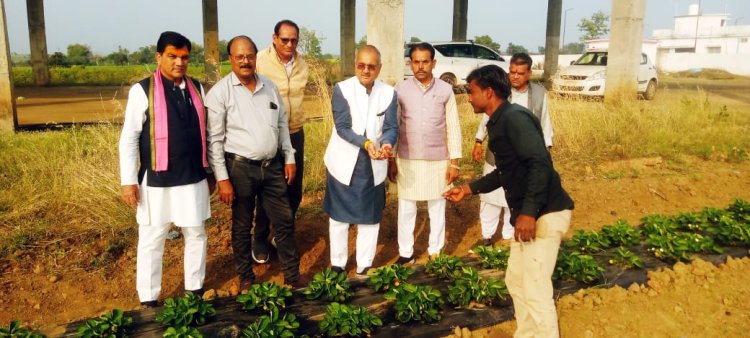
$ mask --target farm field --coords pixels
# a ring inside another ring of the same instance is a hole
[[[747,158],[748,143],[736,151],[711,148],[665,154],[646,150],[634,157],[614,144],[599,157],[586,157],[570,150],[574,144],[567,138],[565,119],[555,123],[557,149],[553,149],[553,157],[565,187],[576,202],[570,234],[577,229],[593,230],[622,218],[636,225],[641,217],[658,213],[668,215],[711,207],[723,208],[737,198],[750,200],[750,162]],[[707,337],[744,336],[750,329],[750,282],[750,261],[746,258],[718,268],[697,261],[691,265],[677,264],[673,269],[653,273],[648,284],[631,289],[587,290],[557,300],[563,337]],[[91,238],[45,237],[0,257],[0,326],[16,318],[52,336],[60,334],[65,323],[94,316],[114,308],[135,309],[138,303],[134,287],[135,271],[135,247],[122,239],[124,235],[135,236],[135,224],[126,224],[129,229],[116,229],[109,225],[97,232],[83,232]],[[19,120],[32,115],[42,116],[53,107],[72,114],[88,109],[96,118],[115,121],[124,106],[125,90],[112,87],[103,92],[97,87],[75,88],[55,87],[42,89],[16,88],[16,95],[25,97],[19,104]],[[740,114],[738,128],[750,133],[750,103],[746,101],[750,80],[730,81],[731,89],[712,82],[670,80],[659,92],[655,104],[668,100],[691,107],[704,101],[716,106],[716,114]],[[303,274],[310,276],[328,265],[327,236],[327,217],[320,209],[322,194],[319,186],[307,186],[296,228]],[[227,295],[236,294],[237,284],[231,253],[229,209],[214,201],[212,222],[207,226],[209,237],[209,257],[205,287]],[[476,197],[447,209],[446,254],[464,256],[481,233],[477,216],[478,201]],[[391,263],[398,258],[396,242],[396,204],[395,187],[391,187],[379,237],[375,266]],[[163,298],[182,295],[182,245],[178,240],[168,243],[165,258]],[[425,206],[420,205],[416,234],[415,250],[422,264],[426,261],[426,245],[429,228]],[[475,331],[474,337],[511,337],[515,323],[510,321],[489,328]],[[273,259],[271,264],[254,267],[258,279],[281,281],[278,261]],[[459,96],[459,102],[465,126],[463,138],[472,141],[468,132],[477,123],[464,96]],[[552,106],[566,112],[602,104],[597,102],[569,102],[555,99]],[[479,168],[467,159],[469,150],[465,144],[462,165],[463,180],[469,180],[480,174]],[[109,156],[114,182],[108,182],[107,203],[117,203],[116,158]],[[81,263],[86,258],[112,255],[114,249],[121,251],[108,264],[86,265]],[[12,216],[16,207],[8,204],[10,197],[0,194],[0,215]],[[326,105],[307,98],[312,119],[320,116],[315,110]],[[8,218],[0,218],[0,235],[7,236],[14,224],[5,223]],[[3,190],[13,185],[3,172]],[[100,204],[90,203],[78,207],[95,210]],[[53,226],[77,228],[84,225],[66,223]],[[0,144],[8,143],[12,135],[0,138]],[[321,167],[309,166],[307,170],[320,171]],[[108,132],[116,136],[117,125]],[[134,223],[134,216],[121,216]],[[115,138],[107,139],[116,149]],[[60,103],[76,104],[74,109]]]

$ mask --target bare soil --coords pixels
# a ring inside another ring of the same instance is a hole
[[[746,336],[750,329],[750,260],[732,260],[719,268],[699,261],[689,265],[677,264],[673,269],[650,273],[651,280],[645,285],[604,290],[590,289],[558,299],[562,334],[566,337],[697,337]],[[657,158],[613,162],[591,168],[571,164],[558,168],[564,185],[576,202],[570,234],[577,229],[596,229],[622,218],[636,225],[641,217],[654,213],[673,214],[683,211],[696,211],[708,206],[723,208],[737,198],[750,200],[750,162],[734,163],[708,161],[692,158],[669,161]],[[135,247],[130,247],[113,265],[93,272],[65,269],[70,264],[64,258],[36,260],[12,257],[0,261],[0,325],[5,325],[14,319],[26,322],[52,336],[59,335],[67,323],[94,316],[114,308],[135,309],[139,306],[135,288]],[[213,219],[207,227],[209,236],[206,287],[221,296],[236,295],[238,284],[233,265],[230,241],[230,211],[225,205],[213,202]],[[322,194],[316,193],[305,196],[296,226],[298,247],[302,255],[301,270],[308,277],[329,265],[327,217],[320,209]],[[481,234],[477,215],[479,199],[475,197],[448,208],[445,253],[463,256]],[[380,232],[375,267],[397,260],[395,189],[391,189]],[[182,295],[182,244],[180,239],[168,242],[164,258],[163,298]],[[425,206],[421,204],[417,221],[415,252],[421,262],[425,262],[429,226]],[[474,336],[511,338],[515,323],[511,321],[473,332]],[[278,262],[275,258],[270,264],[255,266],[258,280],[282,281]],[[86,247],[76,248],[83,254],[99,255],[106,243],[93,243]],[[25,115],[34,105],[33,94],[18,90],[16,94],[27,95],[26,103],[19,105]],[[349,274],[354,268],[354,228],[350,234]],[[637,174],[613,178],[605,173],[620,170]],[[88,101],[88,105],[116,104],[104,99]],[[480,173],[467,172],[463,179],[468,180]],[[123,104],[119,90],[115,102]],[[74,100],[68,92],[60,91],[62,95]],[[92,90],[88,97],[96,97],[96,91]]]

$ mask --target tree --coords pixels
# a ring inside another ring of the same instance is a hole
[[[130,64],[147,64],[155,62],[155,58],[156,46],[151,44],[150,46],[146,46],[142,47],[136,51],[132,52],[128,57]]]
[[[302,53],[308,57],[316,59],[320,59],[322,55],[321,46],[321,41],[325,39],[317,36],[316,30],[310,30],[305,27],[301,27],[300,35],[299,48]]]
[[[598,12],[593,13],[590,19],[588,18],[582,18],[580,23],[578,25],[579,31],[583,33],[580,39],[581,42],[585,42],[586,40],[595,39],[602,37],[608,34],[609,30],[609,15],[601,11],[596,11]]]
[[[475,43],[483,45],[488,47],[499,53],[500,53],[501,45],[498,43],[493,41],[493,39],[488,35],[484,35],[482,36],[475,36],[474,41]]]
[[[101,61],[105,64],[114,65],[119,65],[117,66],[128,64],[128,60],[129,50],[125,49],[118,45],[118,50],[104,57]]]
[[[543,46],[538,46],[538,54],[545,54],[545,47]]]
[[[190,63],[196,65],[203,64],[205,61],[205,57],[204,48],[201,44],[193,42],[190,54]]]
[[[560,52],[563,54],[581,54],[585,51],[585,47],[584,43],[576,42],[572,42],[567,44],[562,48]]]
[[[359,50],[366,45],[367,45],[367,36],[365,35],[360,38],[360,39],[355,45],[355,50]]]
[[[409,43],[418,43],[423,41],[420,38],[412,36],[410,39]]]
[[[92,63],[93,57],[92,53],[88,45],[78,44],[72,44],[67,46],[67,60],[69,64],[76,65],[88,65]]]
[[[528,50],[524,47],[520,45],[516,45],[509,41],[507,49],[507,54],[509,55],[513,55],[517,53],[527,53],[528,55]]]
[[[49,66],[59,66],[66,67],[70,65],[66,57],[63,53],[59,52],[55,52],[54,54],[48,56],[48,62]]]
[[[218,47],[220,56],[219,59],[222,60],[228,60],[229,56],[228,50],[227,49],[228,41],[226,40],[220,40],[218,43]]]

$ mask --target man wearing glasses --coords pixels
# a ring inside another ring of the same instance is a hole
[[[305,139],[303,125],[305,121],[305,117],[302,107],[308,76],[308,68],[304,58],[300,56],[296,49],[299,39],[299,26],[291,20],[282,20],[275,24],[272,45],[258,53],[257,60],[257,73],[267,77],[275,83],[281,96],[289,118],[288,122],[291,144],[295,151],[296,176],[287,189],[292,215],[294,217],[302,199],[303,194],[304,148]],[[269,219],[260,202],[256,207],[256,218],[252,256],[253,260],[261,265],[269,260]],[[270,244],[276,243],[274,238]]]
[[[299,256],[297,252],[294,234],[293,218],[287,195],[287,187],[294,179],[296,171],[294,152],[290,142],[287,113],[278,89],[270,79],[255,73],[257,50],[255,43],[248,36],[236,36],[229,41],[228,48],[232,72],[220,80],[209,92],[206,97],[208,112],[207,138],[208,144],[208,160],[216,176],[220,200],[232,205],[232,246],[241,290],[247,290],[255,279],[251,259],[251,231],[256,198],[260,198],[262,206],[276,229],[276,241],[285,283],[295,287],[301,286],[299,270]],[[279,150],[284,156],[277,156]]]
[[[357,278],[366,278],[375,256],[379,227],[385,204],[385,180],[387,172],[387,161],[398,135],[396,94],[393,88],[377,79],[382,65],[379,51],[374,46],[368,45],[359,50],[356,57],[356,76],[340,82],[334,87],[332,102],[334,126],[324,157],[327,173],[327,183],[323,208],[329,215],[330,252],[332,269],[344,272],[348,256],[348,231],[351,224],[358,224],[356,247]]]

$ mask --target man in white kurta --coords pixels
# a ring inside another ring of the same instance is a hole
[[[525,53],[517,53],[512,56],[510,63],[510,70],[508,74],[511,86],[511,94],[509,101],[520,105],[530,110],[539,121],[542,128],[545,143],[548,149],[552,147],[553,130],[547,103],[546,89],[541,85],[529,82],[532,75],[531,65],[533,60]],[[480,195],[480,221],[482,232],[482,238],[470,249],[470,253],[478,245],[492,246],[491,239],[497,229],[502,214],[503,219],[502,238],[506,240],[513,238],[514,229],[510,221],[510,213],[503,189],[497,189],[491,192]],[[487,134],[486,127],[489,117],[484,113],[480,122],[475,136],[476,140],[472,155],[474,161],[479,162],[483,158],[482,144]],[[494,155],[487,149],[484,158],[483,175],[487,175],[495,169],[497,165],[494,161]]]
[[[458,162],[461,156],[460,124],[455,99],[451,85],[433,76],[432,70],[436,63],[433,47],[425,42],[410,47],[410,65],[415,77],[403,81],[396,86],[397,95],[400,109],[399,122],[399,141],[396,158],[389,159],[389,178],[398,184],[398,232],[399,254],[398,264],[413,263],[414,232],[417,212],[417,201],[427,201],[430,224],[430,231],[427,251],[430,256],[439,254],[445,243],[445,210],[446,202],[441,196],[458,176],[460,168]]]
[[[184,239],[184,283],[185,289],[201,295],[205,272],[207,240],[203,222],[210,217],[209,190],[206,171],[205,124],[205,113],[202,103],[202,88],[198,82],[185,76],[191,47],[190,41],[178,33],[165,31],[158,40],[156,58],[158,65],[155,74],[135,84],[130,89],[119,146],[120,169],[123,200],[136,209],[136,219],[139,226],[137,255],[136,288],[142,305],[149,307],[157,306],[157,300],[161,292],[162,260],[167,233],[172,223],[181,228]],[[159,96],[164,103],[161,118],[157,118]]]

